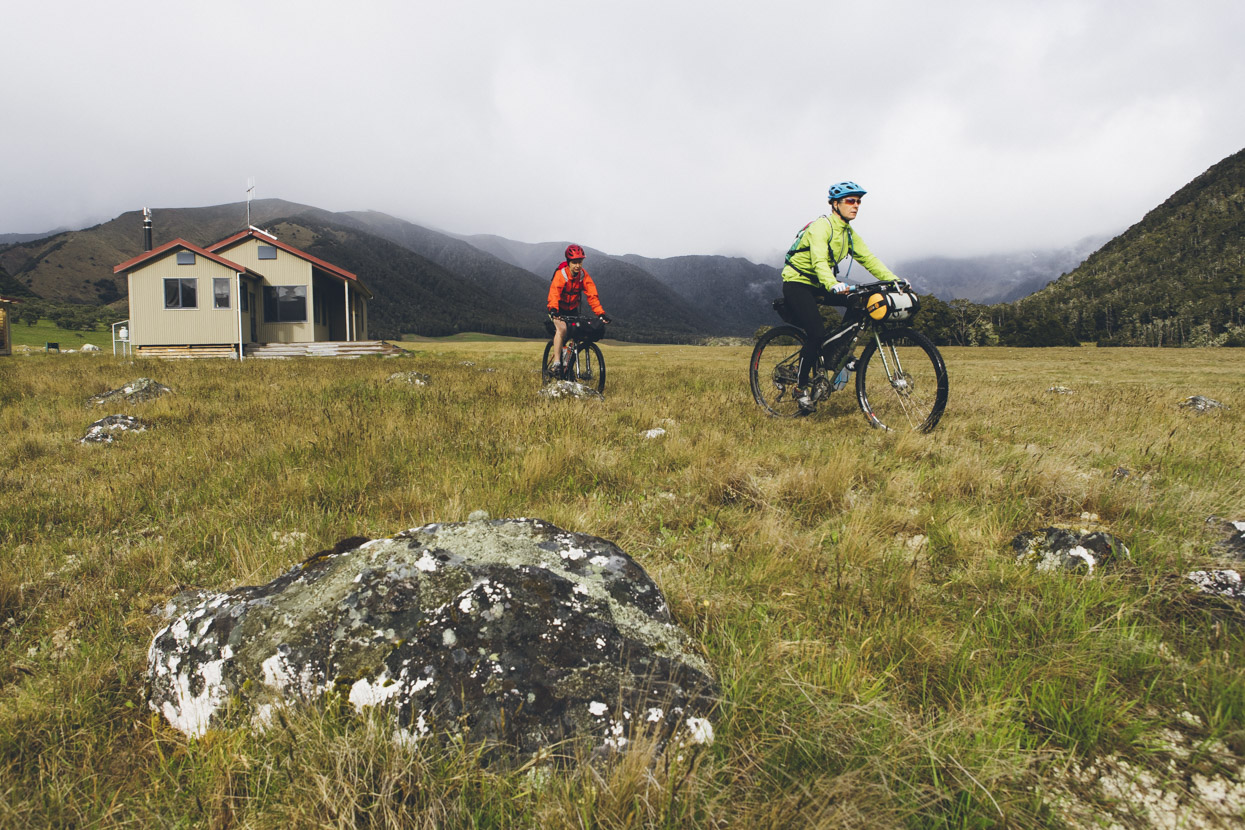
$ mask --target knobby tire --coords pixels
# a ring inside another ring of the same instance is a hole
[[[856,391],[860,408],[872,426],[886,430],[928,432],[937,425],[947,404],[948,382],[945,364],[939,351],[927,337],[911,328],[877,331],[877,340],[870,338],[857,361],[856,374]]]
[[[760,337],[753,351],[749,366],[750,386],[756,402],[771,416],[793,418],[801,414],[797,398],[799,354],[804,342],[804,333],[797,327],[786,325],[773,328]]]

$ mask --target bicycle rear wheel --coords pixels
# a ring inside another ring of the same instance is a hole
[[[752,354],[749,373],[751,390],[757,403],[771,416],[792,418],[801,414],[797,400],[798,394],[797,389],[800,351],[804,342],[804,332],[793,326],[777,326],[760,337]]]
[[[881,429],[929,432],[937,425],[945,408],[948,395],[947,373],[942,357],[932,342],[921,333],[910,328],[878,331],[875,338],[867,344],[857,362],[856,393],[861,410],[872,425]]]
[[[553,347],[553,343],[551,339],[546,345],[544,350],[541,367],[541,380],[542,386],[547,384],[557,379],[550,371],[549,368],[551,361],[551,355]]]
[[[577,347],[575,365],[574,369],[577,381],[584,385],[591,386],[595,383],[596,392],[603,394],[606,380],[606,369],[603,355],[596,343],[589,343]]]

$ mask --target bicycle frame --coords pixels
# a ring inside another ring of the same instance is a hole
[[[578,378],[582,375],[581,362],[581,357],[590,370],[591,360],[589,353],[586,349],[581,349],[577,341],[568,340],[563,349],[563,358],[564,374],[568,374],[573,378]]]
[[[878,331],[908,327],[909,322],[896,323],[885,321],[876,321],[870,318],[861,304],[844,302],[841,306],[837,303],[830,304],[845,309],[841,325],[826,336],[821,345],[822,364],[827,374],[837,373],[852,360],[862,336],[870,336],[874,339],[879,354],[884,354],[883,345],[878,335]],[[857,285],[856,294],[875,288],[881,291],[893,290],[893,284],[886,282]],[[894,348],[890,351],[897,371],[902,371]],[[894,382],[894,374],[884,357],[888,377]],[[826,356],[837,351],[839,356],[829,363]],[[850,341],[842,340],[850,335]]]

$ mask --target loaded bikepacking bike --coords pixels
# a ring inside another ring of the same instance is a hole
[[[816,401],[845,386],[854,372],[857,403],[871,425],[882,429],[930,432],[937,424],[947,403],[948,383],[944,360],[932,341],[910,326],[919,305],[916,294],[891,281],[861,285],[825,303],[846,308],[840,327],[829,332],[822,344],[818,365],[810,373],[811,398]],[[774,309],[787,324],[770,329],[758,339],[750,361],[750,385],[756,401],[769,414],[780,417],[794,417],[809,413],[799,405],[798,372],[805,332],[788,316],[782,299],[774,301]],[[858,357],[855,350],[864,345]]]
[[[542,385],[557,380],[575,381],[591,387],[595,380],[595,391],[603,394],[606,378],[605,360],[595,341],[601,337],[604,327],[598,317],[563,316],[568,328],[560,359],[562,369],[556,374],[549,369],[554,357],[552,335],[544,350],[542,364]],[[553,324],[549,322],[546,329],[552,330]]]

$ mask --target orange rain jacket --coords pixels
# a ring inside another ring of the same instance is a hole
[[[568,263],[564,261],[558,268],[552,278],[547,299],[547,308],[551,313],[568,314],[576,313],[579,308],[581,291],[587,300],[595,315],[604,315],[605,311],[599,300],[598,294],[594,281],[585,269],[581,268],[578,278],[571,275]]]

